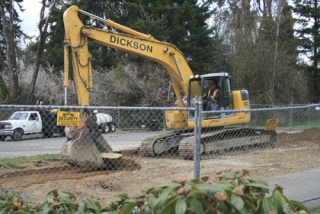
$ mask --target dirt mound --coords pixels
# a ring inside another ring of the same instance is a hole
[[[283,146],[285,147],[289,145],[303,146],[310,146],[310,144],[315,145],[320,145],[320,129],[318,128],[310,128],[312,129],[308,129],[301,131],[292,131],[280,133],[278,135],[278,145],[279,147]]]

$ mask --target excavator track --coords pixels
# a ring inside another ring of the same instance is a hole
[[[144,139],[139,148],[139,154],[143,155],[144,156],[150,156],[159,155],[166,152],[172,148],[177,147],[178,147],[180,142],[182,138],[186,137],[186,135],[185,131],[167,131],[169,132],[162,133],[158,135],[154,136]],[[187,133],[187,136],[192,136],[192,133]]]
[[[274,147],[277,141],[276,131],[272,130],[268,130],[251,128],[238,128],[236,129],[226,129],[213,132],[209,133],[205,133],[201,135],[201,140],[200,151],[201,159],[208,159],[208,157],[212,157],[212,154],[230,153],[234,151],[249,150],[255,147]],[[194,156],[194,136],[182,139],[179,145],[179,155],[186,159],[192,159]]]
[[[235,151],[239,151],[252,149],[256,147],[272,147],[277,143],[276,130],[268,130],[252,128],[233,128],[231,129],[225,129],[202,133],[201,138],[200,151],[201,159],[205,159],[212,158],[213,154],[229,153]],[[141,145],[140,150],[140,154],[146,156],[152,156],[167,153],[172,148],[178,148],[179,153],[179,157],[186,159],[192,159],[194,156],[194,132],[181,132],[171,131],[145,139]]]

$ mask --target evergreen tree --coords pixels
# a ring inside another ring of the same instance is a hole
[[[50,23],[51,28],[48,34],[48,40],[45,46],[46,52],[45,50],[44,56],[43,63],[47,63],[54,67],[57,72],[63,70],[63,52],[64,30],[63,17],[63,13],[72,5],[77,5],[80,9],[91,13],[97,16],[104,17],[104,10],[107,6],[107,1],[100,1],[72,0],[67,3],[63,2],[59,2],[52,12],[50,19],[51,25]],[[94,43],[89,42],[89,50],[93,56],[92,63],[94,69],[100,67],[105,68],[109,68],[113,66],[118,62],[117,58],[114,54],[116,50],[111,50],[107,47],[102,46]],[[104,24],[98,21],[90,22],[90,17],[83,15],[79,12],[79,17],[85,25],[102,28]]]
[[[126,1],[117,1],[113,0],[105,1],[96,1],[88,3],[88,1],[80,0],[75,2],[81,9],[101,17],[105,17],[140,32],[153,35],[156,39],[174,44],[184,53],[186,58],[189,60],[190,66],[196,73],[204,73],[208,72],[206,68],[210,62],[211,42],[210,35],[211,31],[206,22],[210,15],[209,4],[205,4],[199,5],[197,0],[179,1],[175,1],[159,0],[155,1],[145,0],[136,1],[132,0]],[[114,50],[109,49],[100,45],[90,44],[90,50],[93,56],[93,66],[106,67],[114,66],[117,62],[123,58],[123,54],[120,54]],[[90,25],[100,27],[104,24],[98,22],[94,22]],[[82,22],[87,23],[89,18],[81,16]],[[131,57],[137,61],[143,61],[143,59],[137,59],[137,57]]]
[[[195,74],[212,72],[211,56],[213,48],[212,30],[208,26],[207,21],[211,14],[209,8],[210,4],[206,1],[206,3],[198,4],[198,1],[191,0],[185,1],[167,1],[163,0],[151,1],[144,0],[136,1],[132,0],[126,1],[117,1],[113,0],[105,1],[98,0],[98,1],[73,0],[68,3],[57,7],[50,20],[55,23],[53,28],[49,31],[48,41],[46,44],[46,50],[44,54],[44,63],[48,63],[61,71],[63,67],[63,40],[64,32],[62,20],[62,15],[65,10],[74,3],[81,9],[97,16],[112,20],[125,26],[146,34],[150,34],[158,40],[168,42],[177,46],[185,55],[191,68]],[[132,62],[139,67],[138,72],[139,77],[148,78],[148,69],[143,69],[150,61],[140,57],[115,50],[89,41],[89,49],[92,55],[92,61],[93,69],[96,70],[115,68],[120,64],[125,64]],[[99,21],[93,20],[86,16],[79,13],[79,17],[85,25],[101,28],[106,25]],[[170,80],[167,75],[163,75],[168,84]],[[138,100],[136,104],[142,102]],[[157,81],[151,79],[150,81]]]
[[[296,30],[297,37],[299,41],[299,50],[300,54],[307,58],[309,62],[305,67],[305,71],[309,78],[309,83],[311,94],[310,98],[312,102],[320,102],[320,66],[319,68],[320,61],[320,5],[318,0],[294,0],[294,11],[297,13],[298,17],[296,20],[298,27]]]
[[[49,23],[50,21],[49,27],[50,29],[47,34],[48,38],[47,41],[44,46],[43,58],[42,60],[44,64],[48,64],[53,67],[54,67],[56,72],[63,70],[64,60],[63,54],[64,48],[63,49],[64,36],[63,15],[63,13],[66,8],[63,4],[62,6],[60,1],[60,5],[58,2],[57,6],[52,8],[51,14],[49,18]]]
[[[277,75],[277,81],[275,85],[275,98],[276,102],[280,104],[287,103],[304,103],[308,102],[308,93],[309,95],[307,80],[306,76],[299,66],[297,64],[298,53],[297,48],[297,40],[294,36],[294,24],[295,24],[292,12],[293,12],[293,8],[286,3],[281,9],[281,14],[279,24],[277,28],[278,30],[278,40],[276,41],[277,49],[276,62],[275,71]]]
[[[190,0],[184,1],[178,0],[174,1],[160,0],[155,1],[145,0],[136,1],[132,0],[128,1],[123,1],[123,8],[115,18],[125,25],[136,30],[144,33],[153,35],[157,39],[171,43],[179,48],[185,56],[193,72],[201,74],[210,72],[208,68],[210,64],[210,54],[212,51],[212,39],[210,36],[212,31],[207,22],[213,12],[209,9],[210,4],[207,2],[200,4],[195,0]]]

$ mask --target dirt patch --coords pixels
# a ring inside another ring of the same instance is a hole
[[[165,182],[169,181],[174,178],[189,177],[193,175],[193,161],[180,159],[174,159],[170,157],[152,158],[144,158],[136,156],[130,156],[130,152],[125,153],[125,159],[116,170],[106,169],[108,170],[91,171],[85,170],[75,167],[71,167],[65,163],[58,160],[54,160],[46,162],[34,162],[23,165],[16,169],[12,169],[0,170],[0,188],[22,192],[26,195],[40,202],[44,200],[47,193],[54,188],[68,190],[79,198],[91,198],[103,204],[118,198],[117,195],[124,193],[131,195],[136,195],[141,190]],[[320,146],[320,129],[309,129],[302,132],[282,133],[278,134],[278,142],[275,148],[266,148],[262,150],[257,149],[230,155],[223,155],[215,156],[213,159],[201,161],[201,174],[213,175],[215,170],[234,168],[234,169],[251,168],[253,173],[263,178],[272,177],[285,174],[297,172],[320,167],[320,158],[319,154]]]

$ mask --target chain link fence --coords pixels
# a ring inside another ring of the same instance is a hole
[[[177,114],[174,118],[183,124],[184,118],[180,113],[187,110],[180,108],[115,107],[87,107],[85,111],[82,107],[70,106],[16,106],[0,105],[0,186],[2,190],[10,190],[24,193],[30,200],[41,201],[52,188],[66,189],[80,197],[89,197],[104,203],[117,199],[117,195],[124,193],[135,196],[140,190],[178,178],[215,174],[226,169],[250,169],[252,173],[266,180],[272,189],[275,183],[283,183],[284,193],[289,194],[289,198],[307,203],[319,198],[320,194],[320,159],[319,153],[320,147],[320,105],[295,106],[276,108],[249,109],[250,123],[214,127],[219,119],[230,120],[236,115],[237,111],[209,112],[200,111],[201,107],[187,109],[194,118],[187,128],[183,126],[172,129],[167,128],[169,119],[166,112],[174,110]],[[73,112],[88,112],[85,128],[70,131],[70,127],[57,126],[57,116],[69,116]],[[266,130],[266,120],[279,122],[275,130]],[[212,124],[210,128],[201,129],[201,124]]]

